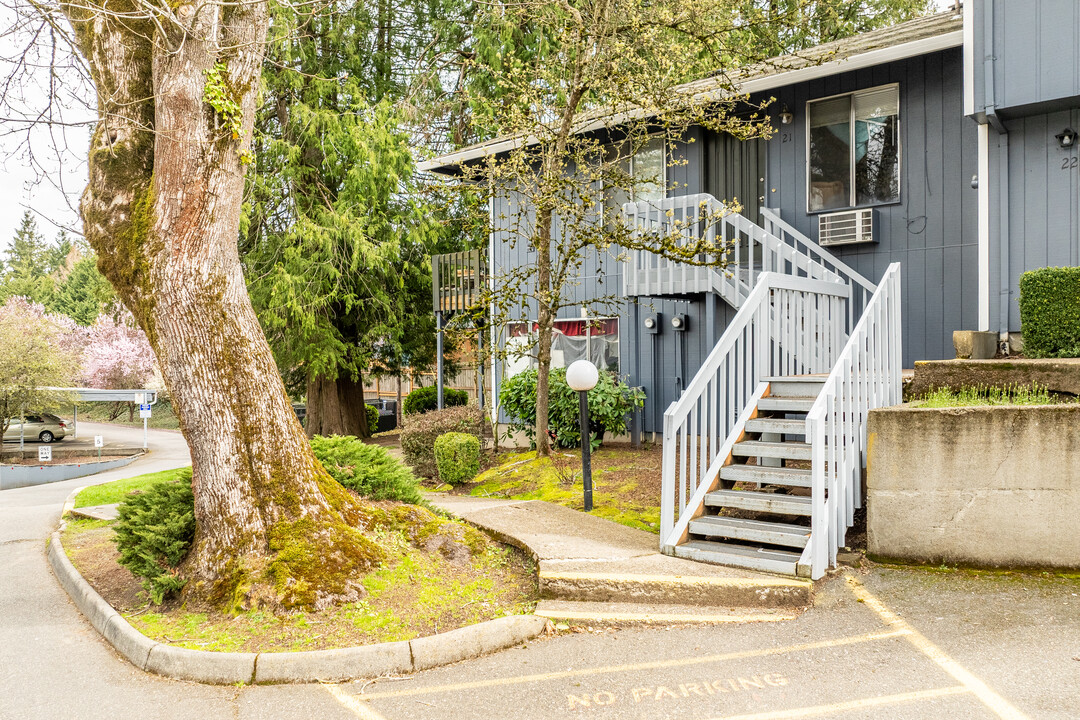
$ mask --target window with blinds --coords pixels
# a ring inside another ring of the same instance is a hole
[[[808,128],[808,212],[874,205],[898,201],[900,160],[899,141],[899,90],[896,84],[809,102],[807,106]]]

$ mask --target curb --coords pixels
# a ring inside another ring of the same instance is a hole
[[[503,617],[437,635],[406,641],[330,650],[271,653],[230,653],[193,650],[171,646],[154,641],[139,632],[95,591],[69,560],[61,543],[59,531],[53,531],[47,549],[49,562],[61,585],[94,628],[125,658],[140,669],[170,678],[212,684],[256,684],[334,682],[410,673],[477,657],[520,644],[543,633],[551,621],[535,614]]]

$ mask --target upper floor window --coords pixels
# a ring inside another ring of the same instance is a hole
[[[665,198],[667,189],[666,176],[667,160],[665,150],[666,143],[663,136],[652,136],[631,156],[630,174],[634,178],[635,186],[632,194],[635,201],[657,202]]]
[[[897,84],[814,101],[807,103],[808,131],[808,212],[888,203],[899,200],[899,93]]]

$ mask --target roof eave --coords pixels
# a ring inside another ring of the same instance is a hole
[[[832,75],[942,51],[963,45],[963,29],[864,52],[809,66],[750,79],[737,84],[735,91],[739,94],[752,94]],[[525,144],[532,144],[536,140],[524,141],[520,138],[511,138],[467,148],[419,163],[417,167],[420,171],[449,176],[457,175],[456,168],[463,164],[516,149]],[[582,127],[577,132],[587,132],[619,124],[635,115],[641,115],[639,110],[609,116]],[[719,89],[697,93],[691,97],[694,102],[706,102],[720,99],[731,94],[730,90]]]

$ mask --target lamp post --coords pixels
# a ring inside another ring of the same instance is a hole
[[[580,428],[584,490],[584,510],[589,513],[593,507],[590,453],[590,437],[588,417],[588,406],[587,393],[596,386],[599,377],[597,367],[587,360],[577,360],[567,368],[566,379],[568,386],[579,393],[580,415]]]

